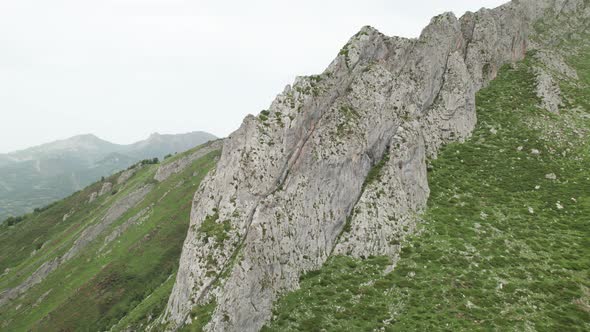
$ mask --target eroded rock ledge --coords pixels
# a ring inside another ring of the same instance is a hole
[[[429,194],[426,173],[426,157],[435,157],[439,148],[446,143],[467,139],[476,124],[475,93],[493,79],[502,65],[523,59],[528,49],[541,47],[539,43],[531,43],[534,22],[543,17],[588,12],[585,1],[524,0],[512,2],[492,10],[484,9],[476,13],[468,13],[460,19],[449,13],[434,17],[418,39],[387,37],[370,27],[365,27],[351,39],[322,75],[299,78],[279,95],[268,110],[256,117],[248,115],[240,128],[224,141],[223,152],[215,171],[208,176],[195,196],[191,218],[191,227],[184,244],[179,271],[163,320],[171,330],[189,321],[193,306],[216,300],[217,306],[206,329],[214,331],[257,331],[270,317],[273,303],[280,294],[297,288],[302,272],[319,269],[332,253],[356,256],[389,255],[395,264],[402,237],[415,227],[414,215],[424,207]],[[382,181],[372,181],[371,171],[376,166],[381,168]],[[555,105],[552,88],[543,89],[549,98],[549,108]]]

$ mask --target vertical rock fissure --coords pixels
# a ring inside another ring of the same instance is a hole
[[[238,256],[247,238],[257,210],[260,206],[261,202],[281,189],[286,181],[291,169],[296,163],[310,138],[314,133],[318,125],[328,112],[323,110],[315,124],[312,123],[309,131],[300,142],[296,148],[290,154],[283,166],[281,172],[277,178],[274,187],[262,195],[258,196],[254,206],[249,213],[246,222],[245,230],[236,247],[236,248],[224,263],[214,279],[205,286],[202,292],[196,299],[195,303],[201,303],[213,286],[220,282],[222,278],[235,263],[233,258]],[[330,100],[328,104],[333,105],[340,96],[339,91],[336,91],[334,96]],[[190,315],[190,311],[184,315],[183,322],[186,322]],[[174,331],[178,331],[185,323],[174,328]],[[349,80],[348,85],[351,84],[351,80]],[[331,109],[329,107],[322,109]]]
[[[467,36],[462,32],[463,38],[465,42],[465,46],[463,54],[463,61],[467,61],[468,54],[471,44],[473,40],[473,36],[477,25],[474,21],[471,25],[470,32],[469,36]]]
[[[332,245],[328,258],[332,257],[340,238],[345,231],[347,225],[350,221],[357,205],[365,192],[366,186],[365,186],[369,176],[370,170],[366,176],[362,186],[354,201],[346,215],[342,224],[341,222],[341,228],[339,232]],[[379,161],[372,163],[371,169],[375,167],[386,158],[388,158],[391,146],[391,140],[390,138],[383,152]]]
[[[442,73],[441,80],[441,84],[439,85],[438,90],[435,96],[432,100],[432,102],[425,106],[423,110],[423,111],[427,111],[431,109],[434,104],[438,101],[445,85],[446,78],[446,74],[448,70],[449,61],[450,57],[450,52],[446,57],[445,64]]]

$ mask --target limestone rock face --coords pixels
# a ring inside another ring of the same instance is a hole
[[[558,113],[561,105],[562,101],[560,97],[561,93],[560,89],[558,85],[554,80],[551,74],[544,69],[540,67],[535,67],[535,71],[537,82],[537,95],[541,101],[541,107],[548,110],[553,113]]]
[[[102,186],[100,192],[99,191],[98,196],[101,196],[107,193],[111,192],[113,186],[112,183],[108,182],[105,182]]]
[[[426,170],[426,152],[424,139],[418,121],[412,121],[399,128],[382,162],[383,167],[375,179],[367,183],[364,191],[349,218],[348,222],[334,250],[334,254],[347,255],[358,258],[365,258],[372,255],[383,255],[391,257],[394,264],[397,259],[400,248],[401,242],[405,236],[413,231],[415,227],[415,213],[420,211],[425,204],[429,194]]]
[[[110,207],[100,221],[93,225],[85,229],[81,233],[72,246],[62,257],[62,261],[66,261],[77,255],[80,250],[94,240],[110,226],[113,222],[119,218],[131,208],[135,206],[142,201],[149,192],[153,189],[153,185],[149,184],[128,194],[117,201]]]
[[[537,83],[537,95],[541,101],[541,107],[553,113],[559,113],[559,109],[562,105],[561,90],[556,78],[572,79],[577,80],[577,74],[565,61],[562,55],[557,52],[544,49],[539,49],[534,55],[536,62],[534,67]]]
[[[190,313],[193,307],[216,299],[217,306],[206,329],[213,331],[258,331],[270,317],[273,303],[280,294],[297,288],[301,273],[320,268],[330,255],[339,254],[361,257],[372,255],[389,255],[395,264],[403,237],[414,229],[418,212],[424,207],[429,194],[426,172],[426,157],[434,157],[444,143],[466,139],[475,127],[475,93],[493,79],[502,65],[523,59],[528,49],[542,47],[542,42],[531,43],[534,22],[555,9],[581,11],[584,1],[523,0],[512,2],[493,10],[484,9],[457,19],[451,12],[435,17],[418,39],[388,37],[366,26],[347,43],[322,75],[297,78],[293,86],[287,86],[269,108],[256,117],[246,116],[240,128],[224,141],[222,154],[215,171],[210,173],[197,192],[193,204],[190,229],[184,244],[177,279],[162,320],[171,330],[191,321]],[[209,232],[214,224],[220,231],[214,234]]]
[[[149,218],[152,212],[153,204],[151,204],[138,212],[137,214],[130,218],[120,225],[115,228],[109,235],[105,237],[104,243],[100,250],[101,252],[104,251],[108,244],[116,239],[128,229],[134,225],[140,224]]]
[[[120,176],[117,179],[117,183],[118,185],[124,183],[132,177],[140,166],[135,166],[135,167],[128,169],[122,172]]]

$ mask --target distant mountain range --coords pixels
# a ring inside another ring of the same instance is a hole
[[[162,158],[168,154],[185,151],[191,148],[217,138],[213,135],[205,132],[193,132],[184,134],[172,135],[151,134],[148,139],[127,145],[120,145],[103,140],[92,134],[81,135],[6,154],[0,154],[0,222],[9,216],[15,216],[30,212],[49,203],[67,196],[83,188],[104,176],[110,175],[143,159]]]

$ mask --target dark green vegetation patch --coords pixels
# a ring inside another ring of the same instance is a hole
[[[207,239],[214,238],[217,244],[220,245],[227,239],[228,233],[231,229],[231,224],[229,220],[219,221],[219,215],[217,211],[212,214],[207,216],[199,228],[198,232],[204,235]]]

